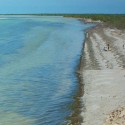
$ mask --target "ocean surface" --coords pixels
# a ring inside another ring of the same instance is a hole
[[[78,89],[78,79],[76,73],[77,66],[79,62],[80,58],[81,51],[83,46],[84,35],[83,31],[91,26],[87,24],[84,24],[76,19],[59,17],[48,17],[26,16],[1,16],[0,19],[0,125],[65,125],[71,122],[65,118],[73,113],[73,109],[69,108],[74,101],[74,96]]]

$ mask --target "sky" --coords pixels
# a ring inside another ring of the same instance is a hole
[[[125,14],[125,0],[0,0],[0,14],[21,14],[42,13],[78,13],[82,14],[87,13],[98,13],[113,14],[117,14],[115,13],[121,14]]]

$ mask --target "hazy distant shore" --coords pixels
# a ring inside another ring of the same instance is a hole
[[[100,21],[94,22],[91,20],[82,20],[87,23],[99,23],[96,27],[91,29],[87,30],[86,35],[86,37],[84,45],[84,49],[80,62],[80,72],[82,76],[84,88],[84,94],[81,100],[82,100],[83,106],[82,112],[81,114],[83,118],[83,122],[82,125],[124,125],[125,123],[125,93],[124,95],[125,89],[125,30],[120,30],[116,28],[110,28]]]

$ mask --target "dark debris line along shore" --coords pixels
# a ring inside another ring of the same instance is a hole
[[[81,125],[81,124],[83,121],[84,120],[81,115],[80,115],[83,110],[85,110],[84,103],[83,105],[81,101],[81,97],[83,97],[84,93],[84,79],[82,75],[83,71],[87,69],[93,70],[92,69],[98,70],[99,69],[100,69],[99,65],[96,59],[94,58],[93,53],[93,49],[91,44],[90,41],[89,37],[87,37],[87,33],[89,35],[91,35],[91,31],[94,27],[94,29],[97,27],[98,27],[98,25],[93,27],[92,27],[89,29],[85,31],[85,38],[83,43],[83,47],[81,53],[80,61],[77,67],[77,70],[76,75],[78,79],[78,89],[75,96],[74,97],[75,102],[73,103],[71,107],[73,110],[74,111],[72,115],[68,117],[67,116],[67,120],[69,120],[71,122],[70,125]],[[86,59],[86,56],[84,52],[85,43],[87,44],[89,49],[88,50],[92,51],[87,53],[90,53],[90,59],[91,59],[89,63]],[[83,21],[82,19],[81,21]]]

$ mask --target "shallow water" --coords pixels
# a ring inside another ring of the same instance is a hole
[[[7,17],[1,17],[0,20],[0,125],[59,125],[66,124],[70,121],[66,121],[66,117],[72,115],[72,110],[68,107],[74,102],[73,97],[78,88],[78,81],[76,75],[76,68],[79,62],[84,37],[83,30],[89,27],[89,25],[81,23],[81,22],[75,19],[66,18],[60,17],[34,17],[30,16],[20,17],[9,16]]]

